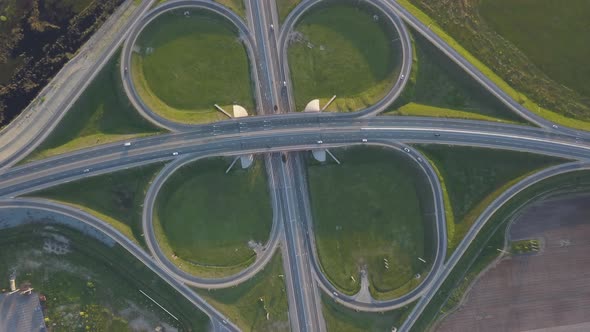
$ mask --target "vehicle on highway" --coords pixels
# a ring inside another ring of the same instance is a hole
[[[286,87],[287,86],[287,82],[285,81],[283,81],[283,86]]]
[[[551,126],[555,129],[558,129],[558,126],[554,124]]]
[[[418,157],[417,160],[419,162],[423,162],[422,158]]]
[[[83,173],[87,173],[91,170],[87,168],[88,169],[84,169],[83,172]]]
[[[173,152],[172,155],[174,156],[176,156],[180,153],[176,152]]]
[[[403,73],[400,77],[400,80],[402,80],[406,77],[405,76]]]
[[[125,143],[124,144],[125,147],[131,146],[131,142],[127,142]]]
[[[283,163],[286,163],[287,159],[287,157],[285,153],[284,152],[281,156]]]
[[[365,138],[363,138],[362,141],[364,143],[368,142],[369,141]]]
[[[324,142],[322,140],[318,140],[317,142],[318,144],[322,144]]]
[[[274,29],[274,25],[272,24],[270,24],[270,30],[273,30]]]
[[[410,152],[410,149],[406,147],[404,147],[403,150],[408,153]]]
[[[436,137],[440,137],[441,136],[440,133],[434,133],[435,138]]]

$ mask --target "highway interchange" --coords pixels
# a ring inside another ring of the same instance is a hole
[[[0,175],[0,207],[48,210],[69,216],[94,227],[115,240],[179,291],[212,319],[218,329],[237,330],[236,326],[184,284],[209,288],[229,287],[246,280],[266,265],[278,245],[282,249],[288,294],[291,326],[294,331],[325,331],[318,288],[343,305],[356,310],[383,312],[419,300],[401,330],[409,330],[412,325],[484,224],[499,207],[524,188],[553,175],[590,167],[590,148],[587,133],[559,127],[537,116],[514,101],[398,4],[389,0],[371,0],[395,26],[399,35],[403,59],[400,74],[408,78],[411,68],[411,47],[409,35],[401,18],[433,43],[515,112],[540,127],[521,126],[479,121],[404,117],[373,117],[388,107],[400,95],[406,80],[398,79],[383,100],[360,112],[346,114],[320,113],[307,114],[295,113],[286,54],[289,34],[302,15],[322,1],[316,0],[302,1],[280,26],[273,0],[246,0],[248,24],[225,7],[207,0],[181,0],[167,2],[133,18],[126,35],[121,64],[121,75],[126,93],[143,117],[173,133],[133,140],[130,148],[117,143],[93,147],[6,169]],[[411,143],[431,143],[476,146],[531,152],[568,158],[573,162],[550,168],[522,180],[494,201],[482,215],[456,250],[445,263],[446,239],[444,208],[439,180],[429,164],[410,146],[408,156],[419,164],[431,184],[436,214],[437,248],[431,271],[417,288],[398,299],[366,303],[340,293],[323,274],[317,256],[302,153],[313,149],[368,144],[380,145],[401,151]],[[234,276],[221,279],[206,279],[194,277],[180,270],[159,250],[152,230],[151,215],[158,190],[168,177],[180,166],[196,159],[219,155],[236,156],[252,153],[264,154],[273,206],[273,227],[265,250],[252,266]],[[176,8],[197,8],[214,11],[236,25],[250,58],[256,89],[258,116],[203,125],[178,124],[160,117],[142,102],[128,74],[134,44],[143,27],[161,14]],[[143,227],[150,253],[146,252],[106,223],[78,210],[42,200],[15,198],[20,195],[66,182],[160,161],[172,161],[161,172],[151,186],[145,199]],[[1,162],[9,167],[36,147],[48,133],[44,133],[18,148],[18,153]],[[54,125],[49,118],[44,128],[50,131]],[[140,6],[149,8],[153,1],[144,1]],[[281,161],[281,153],[287,154],[286,162]],[[171,152],[179,152],[179,157],[174,157]]]

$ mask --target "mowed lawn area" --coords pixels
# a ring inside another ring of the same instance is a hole
[[[283,22],[288,15],[301,1],[302,0],[276,0],[277,10],[278,8],[279,18],[280,22]]]
[[[223,313],[244,332],[249,331],[255,332],[262,331],[272,332],[279,331],[290,331],[288,311],[288,303],[284,277],[283,265],[281,255],[278,251],[270,262],[256,276],[241,284],[231,288],[207,291],[203,290],[197,290],[205,299]]]
[[[255,261],[256,254],[249,246],[249,240],[263,245],[268,239],[272,223],[272,215],[271,204],[263,162],[257,159],[249,170],[241,170],[238,162],[229,174],[224,173],[231,162],[231,158],[215,158],[200,160],[185,166],[175,172],[164,185],[158,195],[154,213],[154,221],[157,237],[163,251],[167,253],[180,267],[191,273],[202,276],[213,277],[238,272]]]
[[[119,63],[120,52],[116,52],[79,98],[47,138],[24,161],[30,161],[40,159],[78,149],[139,136],[161,133],[163,130],[154,126],[139,115],[126,96],[122,87]]]
[[[347,294],[354,294],[360,290],[360,270],[366,268],[370,280],[372,295],[378,298],[397,296],[415,287],[420,281],[414,277],[417,273],[424,274],[428,266],[417,259],[422,257],[428,260],[433,254],[425,233],[432,231],[433,224],[427,221],[425,215],[431,213],[422,209],[432,200],[431,188],[424,182],[426,177],[413,162],[397,152],[383,148],[363,147],[333,150],[343,164],[339,165],[334,163],[320,164],[310,161],[308,169],[311,202],[318,254],[324,271],[332,283]],[[388,259],[389,269],[386,269],[384,259]]]
[[[140,35],[136,44],[139,51],[133,55],[131,72],[138,92],[149,107],[162,116],[171,120],[187,123],[204,123],[228,118],[214,108],[214,104],[225,106],[236,104],[243,106],[252,114],[254,105],[248,57],[245,47],[239,38],[237,30],[230,22],[213,13],[191,9],[187,18],[181,10],[163,14],[150,23]]]
[[[438,171],[445,196],[447,217],[448,255],[450,255],[482,212],[496,197],[523,178],[544,168],[564,162],[565,160],[558,158],[528,153],[480,148],[438,145],[423,145],[418,147],[430,160]]]
[[[584,0],[570,0],[563,2],[548,0],[523,0],[519,1],[505,0],[482,0],[479,9],[481,16],[502,36],[518,47],[533,63],[554,80],[581,94],[586,98],[590,98],[590,86],[587,81],[590,76],[590,43],[588,37],[590,30],[589,18],[590,10],[590,1]],[[590,114],[585,115],[590,119]]]
[[[330,2],[313,9],[294,27],[297,33],[292,37],[288,50],[288,57],[297,110],[302,112],[309,101],[319,98],[322,105],[334,95],[338,97],[328,110],[333,111],[355,111],[373,104],[382,98],[397,80],[398,66],[401,61],[401,47],[398,42],[391,42],[399,36],[390,23],[372,7],[364,3],[343,1],[344,2]],[[378,15],[379,21],[374,21],[373,14]]]
[[[145,246],[143,236],[142,223],[143,203],[145,196],[151,182],[163,165],[159,164],[150,165],[83,179],[38,191],[27,195],[31,197],[39,197],[54,200],[78,207],[96,216],[109,223],[126,236],[137,243]]]

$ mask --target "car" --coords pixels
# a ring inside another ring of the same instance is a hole
[[[131,146],[131,142],[126,142],[125,141],[124,146],[127,147]]]
[[[406,147],[404,147],[403,150],[408,153],[410,152],[410,149]]]
[[[128,71],[128,67],[124,67],[124,72],[127,72]]]
[[[558,127],[558,126],[554,124],[551,126],[555,129],[559,128]]]
[[[286,87],[287,86],[287,82],[285,81],[283,81],[283,86]]]
[[[419,156],[417,159],[418,162],[423,162],[423,161]]]
[[[286,163],[287,162],[287,158],[286,154],[283,153],[281,156],[283,163]]]
[[[369,141],[365,138],[363,138],[362,141],[364,143],[368,142]]]
[[[270,29],[273,30],[274,29],[274,25],[272,24],[270,24]]]
[[[440,137],[440,133],[434,133],[435,138],[436,137]]]
[[[317,142],[318,144],[322,144],[324,142],[322,140],[318,140]]]
[[[335,297],[338,297],[338,293],[334,291],[333,294]]]
[[[91,170],[87,168],[88,169],[84,169],[83,172],[83,173],[87,173]]]
[[[405,76],[403,73],[400,77],[400,80],[402,80],[406,77]]]
[[[176,152],[173,152],[172,155],[174,156],[176,156],[180,153]]]

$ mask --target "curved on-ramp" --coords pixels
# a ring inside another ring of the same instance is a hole
[[[263,269],[272,258],[277,248],[281,226],[277,219],[278,202],[273,190],[270,191],[273,215],[271,232],[261,255],[256,257],[255,262],[241,271],[233,275],[219,278],[204,278],[195,276],[177,267],[162,251],[155,235],[153,223],[153,214],[155,202],[159,191],[167,180],[175,171],[188,164],[212,156],[196,155],[190,155],[177,159],[170,163],[163,168],[153,181],[146,194],[143,211],[142,223],[143,231],[146,243],[150,252],[156,261],[164,268],[178,279],[192,286],[211,289],[224,288],[235,286],[247,280]]]
[[[248,28],[241,18],[227,7],[213,1],[203,0],[172,0],[164,3],[156,7],[146,14],[139,23],[135,25],[125,42],[121,57],[120,73],[122,80],[125,92],[131,102],[138,112],[146,119],[155,125],[173,131],[187,131],[193,129],[197,124],[188,124],[172,121],[159,115],[146,105],[137,91],[132,76],[130,72],[132,59],[133,49],[139,36],[145,27],[158,17],[163,14],[176,9],[185,8],[196,8],[210,11],[226,19],[238,29],[241,38],[246,48],[250,64],[250,71],[253,76],[254,82],[258,82],[256,61],[257,56],[253,48],[254,41]],[[253,84],[257,95],[260,101],[260,93],[258,84]]]
[[[396,13],[388,6],[384,4],[382,0],[362,0],[366,3],[381,11],[397,30],[402,48],[402,59],[400,73],[393,85],[386,95],[376,103],[363,110],[341,114],[336,113],[335,116],[358,117],[362,117],[373,116],[386,110],[399,96],[405,87],[411,72],[412,60],[412,48],[410,36],[404,24]],[[326,3],[326,1],[316,0],[304,0],[293,9],[289,14],[281,27],[278,46],[282,64],[281,79],[290,83],[290,71],[287,54],[290,35],[292,33],[295,26],[308,11],[317,5]],[[291,88],[293,84],[287,84],[290,108],[294,111],[295,107],[292,99],[293,93]]]
[[[116,242],[171,286],[182,296],[188,300],[207,315],[219,326],[228,331],[239,331],[238,327],[232,323],[222,314],[216,309],[204,300],[190,288],[185,285],[174,277],[170,275],[136,244],[109,224],[89,214],[78,209],[43,199],[20,198],[18,199],[0,200],[0,209],[29,209],[46,211],[64,216],[89,226]]]

